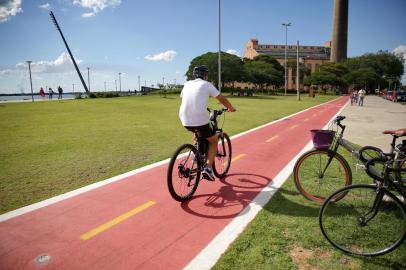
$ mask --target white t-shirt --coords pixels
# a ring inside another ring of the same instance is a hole
[[[220,93],[211,83],[199,78],[194,80],[188,81],[184,84],[184,86],[180,95],[182,99],[182,101],[179,112],[179,117],[184,127],[185,126],[201,126],[209,123],[209,116],[207,110],[209,96],[215,97],[219,95]]]

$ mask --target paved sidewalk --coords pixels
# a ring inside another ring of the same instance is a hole
[[[371,145],[381,148],[385,151],[389,151],[392,138],[392,136],[381,134],[385,130],[393,130],[402,128],[406,128],[406,106],[386,100],[380,97],[374,96],[366,96],[364,100],[364,106],[351,106],[349,102],[341,114],[347,117],[343,122],[347,127],[344,136],[347,139],[362,146]]]

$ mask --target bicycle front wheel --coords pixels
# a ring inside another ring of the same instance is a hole
[[[347,162],[340,154],[323,150],[310,150],[302,155],[295,164],[294,169],[294,178],[295,184],[299,192],[305,197],[310,200],[321,202],[323,202],[325,198],[338,189],[344,186],[350,185],[352,182],[352,175],[351,170]],[[337,197],[334,199],[338,200],[341,198]]]
[[[231,164],[232,152],[232,148],[231,141],[229,137],[226,133],[220,133],[218,146],[217,147],[217,154],[215,158],[215,161],[213,165],[213,171],[216,177],[221,178],[223,178],[228,172]]]
[[[338,190],[327,198],[321,208],[319,214],[319,223],[322,233],[331,244],[342,251],[354,255],[375,256],[384,254],[393,250],[401,244],[405,237],[406,233],[406,212],[405,205],[394,195],[383,188],[379,190],[377,184],[370,185],[361,184],[357,185],[352,185]],[[345,195],[340,201],[333,202],[333,197]]]
[[[168,167],[167,176],[167,181],[168,189],[171,195],[175,200],[180,201],[187,201],[192,197],[196,190],[198,186],[200,178],[200,160],[199,160],[196,147],[190,144],[184,144],[177,149],[171,159]]]

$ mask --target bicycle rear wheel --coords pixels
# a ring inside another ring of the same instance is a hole
[[[200,160],[199,160],[196,147],[190,144],[184,144],[177,149],[171,159],[168,167],[167,176],[167,181],[168,189],[171,195],[175,200],[180,201],[187,201],[192,197],[198,186],[200,178]]]
[[[317,150],[313,149],[303,154],[296,163],[293,171],[295,184],[299,192],[305,197],[310,200],[321,202],[333,192],[340,188],[352,184],[352,175],[351,170],[347,162],[340,154],[324,150]],[[329,165],[328,163],[331,155],[333,155]],[[334,199],[338,200],[341,198],[337,197]]]
[[[394,195],[383,188],[379,190],[377,185],[374,184],[370,185],[360,184],[341,188],[327,198],[321,208],[319,214],[319,225],[324,236],[331,244],[340,250],[353,255],[374,256],[381,255],[391,251],[398,247],[405,238],[406,232],[406,212],[405,205]],[[332,199],[336,196],[341,196],[342,194],[346,195],[339,201],[334,202]]]
[[[220,133],[218,146],[217,147],[217,154],[215,158],[215,161],[213,165],[213,171],[216,177],[221,178],[223,178],[228,172],[231,164],[232,152],[232,148],[231,141],[229,137],[226,133]]]

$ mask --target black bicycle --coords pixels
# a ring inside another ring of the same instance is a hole
[[[171,159],[168,167],[167,176],[167,181],[168,189],[174,200],[181,201],[187,201],[192,197],[196,190],[200,181],[203,168],[207,161],[208,142],[206,139],[199,137],[197,131],[195,131],[195,144],[183,144],[176,150]],[[215,110],[208,109],[210,116],[210,122],[218,137],[219,141],[217,149],[217,153],[213,167],[213,171],[216,177],[221,178],[225,177],[231,165],[232,149],[231,141],[229,137],[222,129],[218,127],[217,118],[228,110],[227,109]]]
[[[395,155],[391,154],[385,154],[381,152],[380,157],[369,159],[365,166],[367,174],[374,179],[374,184],[357,184],[344,187],[331,194],[324,202],[319,213],[319,225],[324,236],[332,245],[342,251],[353,255],[374,256],[381,255],[392,251],[401,245],[406,237],[406,182],[404,160],[401,166],[394,166],[395,162]],[[398,132],[398,136],[406,136],[406,129],[402,132]],[[334,199],[338,197],[342,198],[338,201]],[[362,148],[359,153],[362,155]]]

